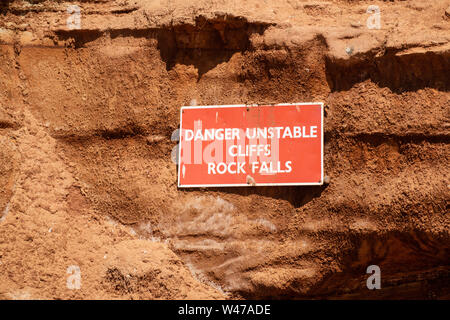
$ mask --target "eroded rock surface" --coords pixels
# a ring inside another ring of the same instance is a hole
[[[354,1],[210,1],[152,0],[118,1],[79,1],[80,25],[75,25],[67,8],[74,3],[63,1],[5,1],[0,7],[0,299],[46,298],[191,299],[244,298],[450,298],[449,162],[450,120],[450,24],[447,1]],[[179,127],[179,108],[195,101],[197,105],[325,101],[325,172],[331,183],[320,187],[260,187],[178,190],[176,182],[176,167],[171,158],[174,131]],[[382,273],[382,290],[369,291],[366,286],[366,266],[379,265]],[[67,268],[76,265],[81,271],[81,289],[69,290]],[[369,4],[380,8],[380,29],[367,27]]]

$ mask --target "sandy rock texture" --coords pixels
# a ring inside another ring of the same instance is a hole
[[[96,0],[70,1],[14,0],[0,3],[0,299],[93,299],[354,298],[359,299],[450,298],[450,225],[449,221],[450,179],[450,24],[448,0],[365,1],[237,0]],[[177,143],[175,131],[179,125],[179,107],[186,105],[289,103],[317,101],[325,102],[325,173],[331,180],[325,186],[218,188],[178,190],[177,171],[171,155]],[[381,268],[382,290],[366,289],[366,267],[375,264]],[[68,267],[77,265],[81,274],[80,289],[70,289]]]

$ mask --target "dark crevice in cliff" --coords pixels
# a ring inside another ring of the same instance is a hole
[[[369,79],[381,87],[388,87],[394,92],[416,91],[428,87],[443,91],[449,91],[450,85],[448,78],[450,71],[450,55],[448,52],[442,53],[428,52],[422,53],[396,54],[395,52],[390,52],[378,57],[371,53],[346,59],[335,59],[327,57],[325,62],[327,81],[332,91],[343,91],[348,90],[354,85]]]
[[[242,52],[250,49],[250,38],[253,33],[262,34],[271,25],[267,23],[250,23],[245,18],[224,16],[213,19],[207,19],[201,16],[196,18],[195,25],[184,24],[180,25],[176,25],[171,28],[161,30],[158,39],[158,47],[161,52],[161,56],[166,65],[167,70],[171,69],[177,64],[194,65],[198,70],[199,79],[205,73],[221,63],[226,62],[237,52]]]
[[[368,133],[348,134],[348,136],[358,141],[362,141],[367,142],[373,145],[378,145],[392,140],[403,144],[406,143],[412,143],[417,144],[421,143],[425,141],[429,143],[443,143],[450,144],[450,135],[444,133],[440,134],[432,133],[428,134],[424,133],[405,133],[404,135],[381,133],[379,133]]]
[[[139,126],[135,125],[126,126],[112,129],[101,129],[93,131],[91,134],[85,135],[81,135],[74,133],[73,134],[67,133],[61,133],[63,134],[55,133],[51,133],[51,136],[56,139],[68,142],[81,141],[86,141],[97,138],[102,138],[108,140],[119,139],[123,139],[133,137],[144,136],[148,133],[144,129]]]

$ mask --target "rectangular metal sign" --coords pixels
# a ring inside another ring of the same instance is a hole
[[[180,121],[180,141],[178,159],[178,187],[266,186],[283,185],[322,185],[323,178],[323,103],[318,103],[304,103],[269,105],[242,105],[182,107]]]

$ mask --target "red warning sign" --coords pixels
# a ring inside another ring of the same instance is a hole
[[[182,107],[180,122],[180,144],[178,158],[178,187],[263,186],[272,185],[321,185],[323,181],[323,103],[297,103],[288,104],[252,106],[244,105]]]

